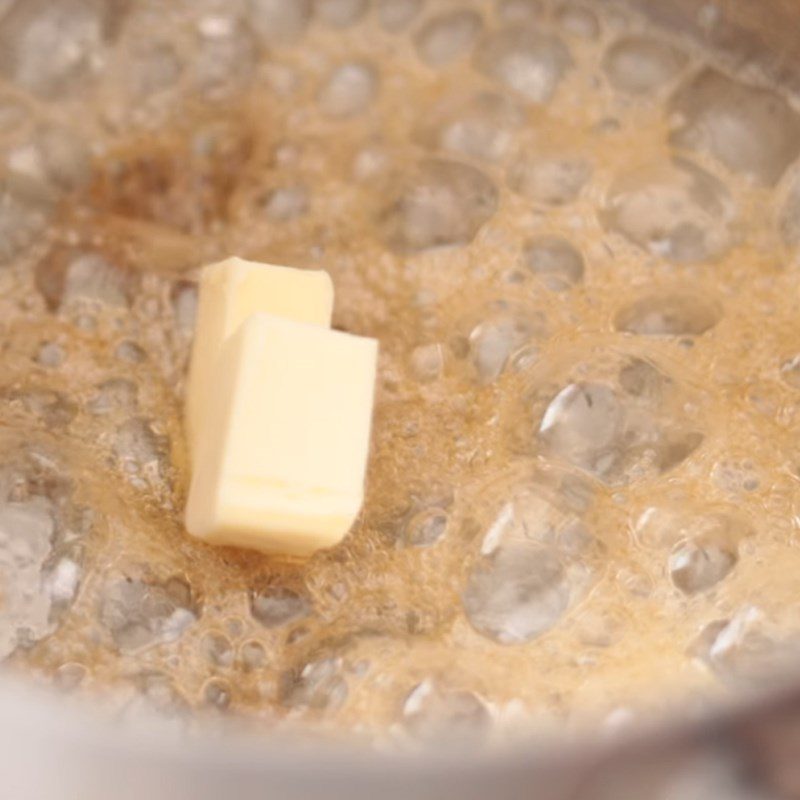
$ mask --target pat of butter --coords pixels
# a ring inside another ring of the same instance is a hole
[[[196,452],[197,435],[204,423],[206,408],[217,381],[217,361],[223,344],[252,313],[264,312],[302,322],[329,327],[333,309],[333,286],[329,275],[323,271],[311,271],[247,261],[234,257],[206,267],[201,273],[195,339],[193,344],[187,391],[186,414],[187,441],[192,455]]]
[[[214,392],[207,407],[203,428],[199,435],[186,514],[186,527],[192,535],[212,543],[252,548],[266,552],[304,555],[339,542],[354,523],[363,501],[363,487],[368,456],[378,345],[377,341],[264,314],[254,314],[224,343],[213,379]]]

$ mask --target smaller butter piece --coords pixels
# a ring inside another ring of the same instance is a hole
[[[194,457],[198,433],[204,424],[205,412],[210,397],[215,390],[217,362],[223,344],[251,314],[264,312],[301,322],[328,327],[331,322],[334,294],[332,281],[327,272],[304,270],[249,261],[233,257],[205,268],[200,277],[198,312],[187,387],[186,416],[187,438],[190,452]]]
[[[214,390],[198,440],[186,515],[186,529],[193,535],[210,543],[251,548],[270,553],[305,555],[336,544],[348,533],[360,510],[368,455],[378,347],[377,341],[264,314],[254,314],[224,344],[213,378]]]

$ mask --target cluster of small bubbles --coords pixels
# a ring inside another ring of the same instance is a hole
[[[711,469],[710,477],[714,484],[728,493],[733,494],[747,493],[755,491],[761,486],[761,480],[755,464],[748,458],[740,460],[726,459],[719,460]]]

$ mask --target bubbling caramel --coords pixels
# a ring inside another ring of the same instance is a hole
[[[528,720],[599,720],[624,708],[639,713],[735,692],[797,641],[800,337],[797,320],[800,213],[800,116],[795,99],[617,10],[544,0],[459,3],[433,0],[38,2],[20,0],[0,17],[0,153],[0,309],[4,335],[0,377],[0,655],[11,665],[134,710],[142,707],[187,721],[204,710],[248,717],[269,729],[299,723],[417,742],[454,729],[463,736],[489,737]],[[303,563],[202,545],[182,531],[188,465],[181,416],[200,265],[230,255],[330,271],[337,290],[336,328],[381,339],[379,386],[365,509],[345,543]],[[45,31],[60,27],[64,48],[49,53]]]

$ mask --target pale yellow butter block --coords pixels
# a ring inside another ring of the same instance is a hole
[[[185,523],[190,534],[211,543],[252,548],[266,552],[304,555],[339,542],[350,529],[361,508],[369,446],[378,346],[377,341],[264,314],[255,314],[245,321],[223,347],[213,378],[214,390],[198,440]]]
[[[198,432],[204,423],[205,410],[216,383],[216,362],[223,344],[251,314],[264,312],[301,322],[330,327],[334,295],[331,277],[325,271],[311,271],[254,262],[233,257],[204,268],[200,278],[198,310],[187,391],[186,412],[187,439],[190,451],[194,456]]]

